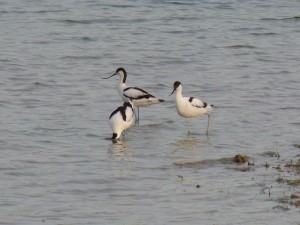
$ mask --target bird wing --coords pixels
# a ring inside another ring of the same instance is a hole
[[[140,88],[136,87],[128,87],[123,90],[123,95],[128,98],[134,99],[138,99],[143,96],[153,97],[155,96],[153,96],[144,90]]]
[[[126,102],[125,104],[124,102],[125,113],[127,120],[127,122],[131,121],[133,118],[134,114],[133,110],[132,105]]]
[[[190,102],[192,106],[199,108],[204,108],[208,105],[207,104],[206,102],[202,102],[202,101],[198,99],[193,97],[189,97],[189,102]]]
[[[126,120],[126,116],[125,111],[123,106],[121,106],[119,107],[112,112],[109,118],[110,119],[116,114],[117,114],[119,111],[124,121]]]

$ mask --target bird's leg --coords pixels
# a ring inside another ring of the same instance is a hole
[[[186,118],[186,120],[188,128],[188,133],[192,133],[190,131],[189,122],[188,118]]]
[[[137,124],[139,124],[139,107],[137,107],[138,114],[137,115]]]
[[[139,107],[134,107],[134,112],[135,120],[135,124],[138,124],[138,117],[136,111],[138,108]]]
[[[208,136],[208,133],[210,121],[210,114],[208,114],[208,120],[206,132],[206,136]]]

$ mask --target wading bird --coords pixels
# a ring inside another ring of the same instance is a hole
[[[209,126],[210,118],[210,113],[213,109],[213,105],[208,104],[196,98],[192,97],[183,97],[182,92],[182,86],[180,82],[179,81],[175,81],[174,83],[174,87],[173,91],[171,95],[176,91],[176,106],[178,114],[186,119],[188,127],[188,132],[190,133],[189,123],[188,119],[190,118],[202,116],[202,115],[207,114],[208,116],[208,122],[206,132],[207,137],[208,135]]]
[[[123,132],[130,127],[133,122],[134,118],[133,119],[134,115],[132,103],[130,101],[128,102],[124,102],[122,106],[120,106],[112,112],[109,118],[109,123],[113,132],[113,134],[111,139],[114,141],[118,140]]]
[[[102,79],[107,79],[112,77],[118,74],[120,78],[118,88],[118,92],[124,102],[128,101],[128,99],[130,99],[135,107],[137,107],[137,112],[138,110],[136,122],[139,123],[139,107],[143,107],[152,105],[161,102],[165,101],[150,94],[146,91],[138,87],[131,87],[126,85],[127,72],[126,72],[124,68],[118,68],[114,74],[108,77]]]

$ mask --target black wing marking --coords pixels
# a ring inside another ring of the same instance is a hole
[[[126,113],[125,112],[126,108],[123,106],[121,106],[119,107],[112,112],[109,118],[110,119],[116,114],[119,112],[120,112],[124,121],[126,121]]]
[[[123,103],[124,111],[126,111],[127,107],[130,107],[133,111],[133,108],[131,104],[132,103],[126,102]]]
[[[154,96],[150,94],[138,96],[136,97],[131,97],[124,94],[123,94],[126,98],[130,98],[132,100],[139,100],[143,99],[156,98]]]
[[[133,89],[137,90],[145,94],[150,94],[148,92],[138,87],[128,87],[123,90],[124,92],[128,90]]]
[[[204,101],[202,106],[191,104],[195,107],[200,108],[206,108],[207,104],[206,101],[205,103]]]
[[[190,102],[192,106],[199,108],[205,108],[209,105],[207,103],[200,100],[196,98],[192,97],[190,97],[189,99],[189,103]]]

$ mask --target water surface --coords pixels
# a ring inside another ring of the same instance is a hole
[[[255,1],[251,2],[233,1],[222,2],[206,1],[115,1],[66,1],[0,1],[1,52],[0,57],[0,105],[1,109],[0,168],[1,179],[0,224],[223,224],[300,224],[299,207],[279,207],[278,198],[299,191],[299,187],[290,188],[275,181],[286,173],[271,168],[295,158],[299,151],[293,144],[299,144],[300,54],[300,6],[298,1]],[[102,80],[121,66],[128,71],[128,84],[137,85],[167,101],[141,110],[141,121],[139,126],[134,126],[127,132],[124,140],[116,144],[106,139],[112,136],[108,121],[109,114],[122,103],[116,89],[118,77]],[[205,136],[207,116],[191,120],[192,134],[188,135],[185,120],[177,115],[174,103],[175,96],[170,96],[175,79],[183,84],[184,95],[197,97],[216,106],[211,118],[210,136]],[[229,160],[237,154],[246,154],[255,165],[244,171],[245,165],[236,165]],[[268,151],[280,153],[280,157],[271,157],[263,153]],[[272,166],[268,170],[264,166],[266,161]]]

